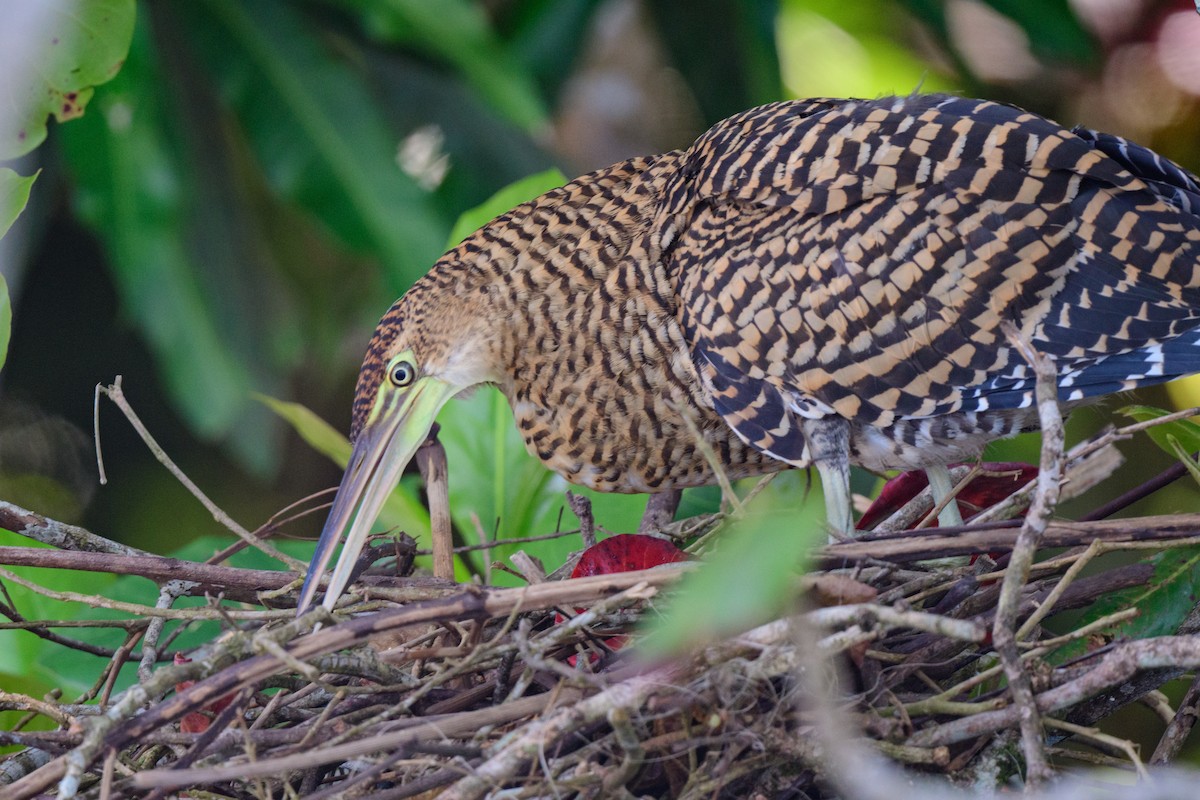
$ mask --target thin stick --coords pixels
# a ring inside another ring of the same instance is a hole
[[[417,450],[416,460],[426,488],[430,511],[431,538],[433,554],[433,573],[436,578],[453,581],[455,576],[453,557],[453,529],[449,506],[448,467],[445,449],[437,438],[438,427],[435,423],[425,443]]]
[[[1162,735],[1150,759],[1150,765],[1164,765],[1170,763],[1177,756],[1200,717],[1200,675],[1196,675],[1176,710],[1173,718]]]
[[[993,641],[1007,677],[1014,704],[1018,708],[1022,746],[1027,768],[1027,787],[1036,792],[1053,777],[1045,752],[1041,716],[1035,702],[1031,678],[1024,668],[1017,643],[1016,623],[1021,604],[1021,593],[1029,577],[1035,554],[1058,500],[1060,479],[1062,471],[1064,434],[1061,415],[1057,401],[1057,376],[1053,362],[1021,339],[1013,325],[1006,323],[1003,327],[1008,338],[1032,367],[1036,375],[1035,393],[1039,420],[1043,437],[1036,493],[1014,547],[1001,589],[993,627]]]
[[[307,567],[304,563],[280,551],[269,543],[256,537],[229,516],[209,498],[203,492],[171,459],[153,437],[129,404],[121,387],[121,376],[117,376],[111,386],[97,388],[99,392],[104,394],[118,406],[155,457],[190,493],[200,501],[218,523],[222,524],[249,545],[285,564],[293,570],[303,573]]]
[[[107,478],[103,460],[99,425],[100,415],[100,398],[102,389],[102,385],[98,383],[95,388],[94,395],[93,418],[94,446],[96,455],[99,481],[100,485],[107,485]],[[117,376],[115,380],[119,383],[121,376]]]

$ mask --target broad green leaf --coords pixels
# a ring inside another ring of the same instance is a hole
[[[372,253],[382,261],[392,294],[399,294],[424,273],[439,254],[448,225],[428,195],[397,164],[397,148],[401,135],[389,128],[364,80],[336,55],[295,5],[277,0],[200,0],[170,8],[190,27],[191,40],[233,111],[274,193],[304,208],[354,249]]]
[[[468,398],[451,400],[437,418],[441,426],[439,438],[447,452],[451,514],[457,528],[473,543],[477,541],[479,528],[489,540],[494,533],[497,539],[532,536],[554,532],[560,511],[565,504],[566,483],[527,452],[514,423],[511,410],[502,394],[491,388],[481,388]],[[552,570],[567,551],[579,548],[577,541],[559,546],[552,542],[524,549],[547,560],[547,567]],[[504,560],[514,548],[497,548],[485,556],[490,560]],[[475,555],[477,565],[482,565],[484,556]]]
[[[1153,565],[1153,575],[1145,584],[1106,594],[1090,606],[1077,625],[1077,628],[1124,609],[1137,608],[1140,613],[1133,619],[1096,632],[1106,640],[1125,638],[1134,640],[1174,634],[1195,605],[1197,595],[1200,591],[1200,548],[1191,547],[1163,551],[1143,561]],[[1049,659],[1054,663],[1061,663],[1086,652],[1087,643],[1077,641],[1055,651]]]
[[[448,242],[447,249],[454,247],[472,233],[502,214],[521,204],[538,196],[566,184],[568,180],[562,172],[555,167],[519,180],[501,189],[480,205],[463,213],[455,223]]]
[[[352,448],[348,439],[306,407],[298,403],[285,401],[261,395],[254,396],[290,424],[308,444],[344,469],[348,463]],[[424,546],[428,546],[430,525],[428,510],[421,503],[417,490],[408,482],[401,482],[391,494],[385,504],[376,527],[380,529],[400,528],[416,539]]]
[[[12,93],[0,97],[0,107],[6,111],[0,115],[0,160],[12,159],[31,151],[45,139],[47,118],[53,116],[61,122],[80,116],[91,98],[94,87],[111,79],[121,67],[130,44],[135,18],[135,0],[8,0],[3,11],[6,26],[28,25],[18,45],[25,48],[19,55],[22,66],[30,66],[28,73],[13,81],[0,82],[0,87],[11,87]]]
[[[826,538],[823,506],[819,493],[810,494],[798,508],[795,498],[800,497],[805,474],[794,472],[779,476],[749,508],[745,516],[722,531],[718,546],[706,556],[707,564],[685,579],[678,591],[661,607],[662,615],[648,620],[648,635],[643,646],[651,657],[673,653],[693,645],[739,632],[771,619],[795,600],[790,589],[806,562],[805,555]]]
[[[511,121],[530,131],[536,131],[545,126],[547,114],[530,73],[507,50],[491,28],[484,9],[478,4],[469,0],[332,0],[333,4],[353,9],[361,13],[367,32],[384,42],[405,44],[444,60],[453,65],[491,106]]]
[[[79,693],[92,685],[103,660],[95,656],[74,653],[25,631],[5,631],[5,647],[0,647],[0,673],[39,675],[54,685]],[[20,577],[51,590],[113,596],[118,577],[105,573],[25,567],[4,567]],[[50,599],[22,586],[6,581],[5,588],[16,610],[28,619],[60,619],[97,618],[92,610],[82,605]],[[91,643],[116,648],[123,641],[123,632],[117,629],[72,630],[71,636]],[[6,530],[0,530],[0,546],[43,547],[40,543]],[[135,598],[121,596],[134,602],[154,602],[153,593],[148,598],[141,593]],[[140,579],[140,586],[154,591],[153,583]]]
[[[31,188],[40,171],[27,177],[19,175],[14,171],[6,167],[0,167],[0,238],[3,238],[27,204]]]
[[[1171,438],[1188,453],[1195,453],[1200,450],[1200,425],[1192,418],[1164,423],[1150,428],[1145,431],[1157,445],[1172,456],[1176,456],[1176,448],[1172,445]],[[1172,412],[1144,405],[1133,405],[1120,409],[1119,413],[1141,422],[1158,419]]]

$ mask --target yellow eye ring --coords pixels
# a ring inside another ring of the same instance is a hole
[[[415,367],[410,363],[406,361],[401,361],[393,365],[389,374],[390,381],[397,387],[402,388],[408,386],[415,380],[416,374]]]

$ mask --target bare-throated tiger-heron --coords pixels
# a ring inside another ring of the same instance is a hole
[[[367,350],[353,404],[353,453],[322,534],[299,605],[306,609],[342,532],[347,539],[324,600],[332,608],[381,506],[445,402],[474,384],[494,384],[507,397],[528,450],[568,481],[602,491],[657,493],[716,481],[699,435],[731,478],[815,464],[822,482],[831,526],[850,529],[849,465],[877,470],[925,468],[940,478],[948,462],[975,459],[988,441],[1037,427],[1033,370],[1002,330],[1005,321],[1056,366],[1060,401],[1071,403],[1200,371],[1200,187],[1195,176],[1163,157],[1117,136],[1059,125],[1043,117],[998,103],[931,94],[868,100],[822,99],[768,104],[719,122],[686,150],[635,158],[579,178],[493,220],[449,252],[384,315]]]

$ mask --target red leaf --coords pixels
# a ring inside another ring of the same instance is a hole
[[[653,536],[637,534],[620,534],[604,540],[585,550],[571,575],[572,578],[608,574],[645,569],[664,564],[688,560],[689,556],[669,541]]]
[[[1028,464],[1008,462],[985,462],[979,466],[988,473],[1009,473],[1004,475],[977,475],[957,496],[960,513],[966,519],[1006,498],[1034,479],[1038,473],[1037,467]],[[858,522],[857,529],[869,530],[909,502],[928,485],[928,478],[924,470],[912,470],[900,474],[888,481],[876,499]]]
[[[620,534],[601,541],[584,551],[571,574],[571,578],[611,574],[650,568],[659,565],[689,560],[690,556],[668,541],[653,536],[637,534]],[[605,639],[605,644],[613,651],[620,649],[626,643],[627,637],[622,634]],[[567,660],[573,667],[576,663],[576,655],[571,655]],[[562,623],[562,614],[556,616],[556,624]],[[592,662],[597,661],[597,655],[593,652],[590,657]]]

